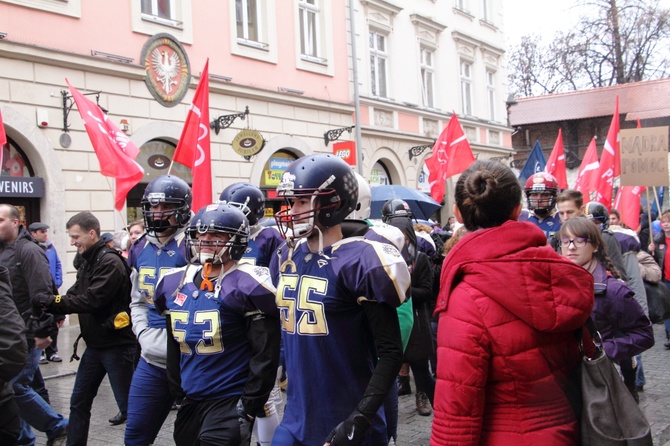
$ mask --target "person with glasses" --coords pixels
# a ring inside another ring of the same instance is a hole
[[[652,324],[643,309],[634,297],[634,293],[619,277],[619,273],[608,257],[600,231],[588,218],[577,217],[564,222],[558,234],[559,243],[562,255],[588,271],[594,277],[594,306],[591,316],[602,338],[604,349],[609,358],[618,363],[629,363],[633,357],[650,348],[654,343]],[[626,383],[633,397],[639,400],[634,384]]]
[[[517,221],[521,210],[522,187],[511,169],[496,161],[484,160],[476,162],[463,172],[456,183],[454,214],[468,231],[449,252],[444,261],[435,313],[439,317],[437,339],[437,374],[431,444],[486,445],[579,445],[579,422],[560,384],[569,380],[580,363],[580,352],[572,332],[583,325],[590,315],[593,303],[592,287],[593,278],[587,271],[562,257],[548,245],[545,233],[537,225]]]

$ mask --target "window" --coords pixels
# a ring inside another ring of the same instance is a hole
[[[496,105],[495,96],[495,74],[492,70],[487,70],[486,73],[487,85],[488,105],[489,119],[494,122],[496,118],[495,109],[495,103]]]
[[[227,26],[232,54],[239,56],[277,64],[277,51],[276,6],[276,0],[232,0],[225,3],[229,9],[229,15],[235,19],[235,26]]]
[[[177,23],[175,0],[141,0],[141,10],[143,18],[167,24],[176,25]]]
[[[462,110],[463,114],[468,115],[472,115],[472,80],[471,76],[472,66],[470,62],[461,61],[461,90]]]
[[[491,22],[491,7],[490,0],[482,0],[482,20],[486,21],[487,22]]]
[[[258,0],[236,0],[236,25],[238,41],[254,46],[258,46],[263,47],[261,29],[261,22],[260,9],[258,4]]]
[[[454,7],[462,11],[467,11],[467,0],[454,0]]]
[[[169,0],[142,0],[141,10],[143,14],[147,14],[157,16],[164,19],[173,19],[172,12],[174,8],[173,2]]]
[[[370,68],[371,94],[374,96],[387,97],[387,59],[386,36],[374,31],[370,31],[369,35],[370,55]]]
[[[421,65],[422,93],[423,105],[429,107],[434,107],[433,75],[433,52],[425,48],[421,48]]]
[[[300,39],[301,45],[301,54],[318,60],[322,57],[320,53],[319,10],[317,0],[299,0]]]

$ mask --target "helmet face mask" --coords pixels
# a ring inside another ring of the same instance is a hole
[[[539,172],[532,175],[528,178],[524,189],[527,200],[528,209],[538,215],[542,216],[547,215],[553,211],[556,205],[556,197],[558,193],[558,182],[552,175],[545,172]]]
[[[231,259],[237,261],[242,257],[247,247],[249,235],[249,225],[246,217],[239,208],[226,203],[216,203],[204,207],[195,214],[187,230],[186,242],[192,255],[192,261],[201,264],[208,262],[215,264],[222,264]]]
[[[192,197],[191,189],[186,182],[177,177],[169,175],[165,175],[152,180],[145,189],[141,204],[147,234],[155,236],[170,230],[175,230],[186,226],[190,218]]]
[[[275,214],[275,219],[282,235],[292,244],[293,239],[308,237],[317,231],[321,231],[341,223],[355,208],[358,196],[358,184],[351,167],[339,158],[329,154],[320,154],[300,158],[289,165],[283,176],[280,184],[277,188],[278,196],[284,198],[287,203],[287,208]]]

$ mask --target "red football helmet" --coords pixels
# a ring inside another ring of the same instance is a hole
[[[556,204],[556,198],[559,189],[557,179],[552,175],[545,172],[539,172],[532,175],[527,179],[524,190],[528,201],[528,209],[539,215],[545,215],[551,212],[554,208]],[[531,195],[537,196],[531,199]]]

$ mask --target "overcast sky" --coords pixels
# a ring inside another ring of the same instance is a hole
[[[532,34],[539,34],[545,39],[549,39],[556,31],[568,28],[572,24],[576,23],[581,8],[573,8],[575,1],[571,0],[505,0],[504,7],[505,32],[509,44],[517,44],[523,35]]]
[[[517,44],[523,35],[532,34],[539,34],[546,42],[559,30],[564,30],[577,23],[579,16],[583,14],[587,7],[583,6],[585,0],[504,0],[504,31],[507,37],[508,45]],[[670,8],[670,0],[658,0],[658,4],[666,8]]]

